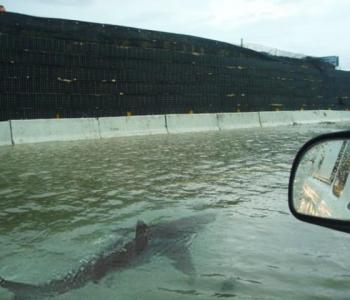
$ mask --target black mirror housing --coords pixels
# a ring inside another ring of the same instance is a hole
[[[295,158],[292,167],[289,181],[288,196],[289,207],[292,214],[299,220],[340,231],[350,233],[350,194],[347,190],[347,186],[350,190],[350,149],[350,131],[346,131],[321,135],[310,140],[300,149]],[[349,182],[348,187],[347,184],[347,179]]]

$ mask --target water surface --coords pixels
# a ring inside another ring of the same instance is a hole
[[[287,204],[287,188],[291,163],[298,148],[310,138],[322,133],[350,128],[345,125],[314,125],[190,134],[165,135],[86,141],[34,144],[0,148],[0,275],[11,280],[37,284],[58,277],[70,271],[123,236],[123,228],[133,228],[139,219],[152,223],[208,212],[214,213],[217,219],[197,234],[189,246],[197,274],[194,279],[174,269],[167,257],[156,255],[149,263],[107,275],[99,284],[89,283],[83,288],[55,297],[55,299],[296,299],[350,299],[350,259],[348,255],[350,240],[348,235],[299,222],[290,215]],[[10,299],[11,294],[0,288],[0,299]]]

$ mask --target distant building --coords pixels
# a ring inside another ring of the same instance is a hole
[[[339,65],[339,57],[337,56],[328,56],[326,57],[320,57],[321,60],[334,66],[334,67],[338,67]]]

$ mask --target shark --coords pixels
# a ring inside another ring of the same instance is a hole
[[[134,237],[125,242],[119,240],[103,251],[67,274],[56,279],[40,284],[32,284],[7,280],[0,276],[0,286],[10,291],[14,296],[13,300],[36,300],[45,299],[69,292],[70,290],[84,287],[87,283],[92,282],[98,284],[107,274],[138,266],[149,262],[153,256],[162,255],[169,258],[174,268],[189,276],[194,276],[196,272],[192,259],[190,251],[190,246],[197,233],[209,223],[215,219],[215,215],[210,214],[198,214],[166,222],[159,222],[158,224],[148,225],[141,220],[137,221]]]

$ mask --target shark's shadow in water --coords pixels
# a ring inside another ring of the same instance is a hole
[[[77,271],[73,271],[61,278],[53,280],[43,284],[34,285],[18,282],[9,281],[0,277],[0,286],[12,292],[15,300],[28,300],[41,299],[65,293],[70,290],[82,287],[89,282],[98,282],[109,273],[147,263],[153,255],[163,255],[169,258],[175,268],[188,275],[194,275],[195,271],[189,250],[189,246],[196,233],[216,218],[213,214],[200,214],[171,221],[148,226],[143,221],[138,221],[136,226],[135,237],[130,241],[126,243],[117,243],[91,260],[81,266]]]

